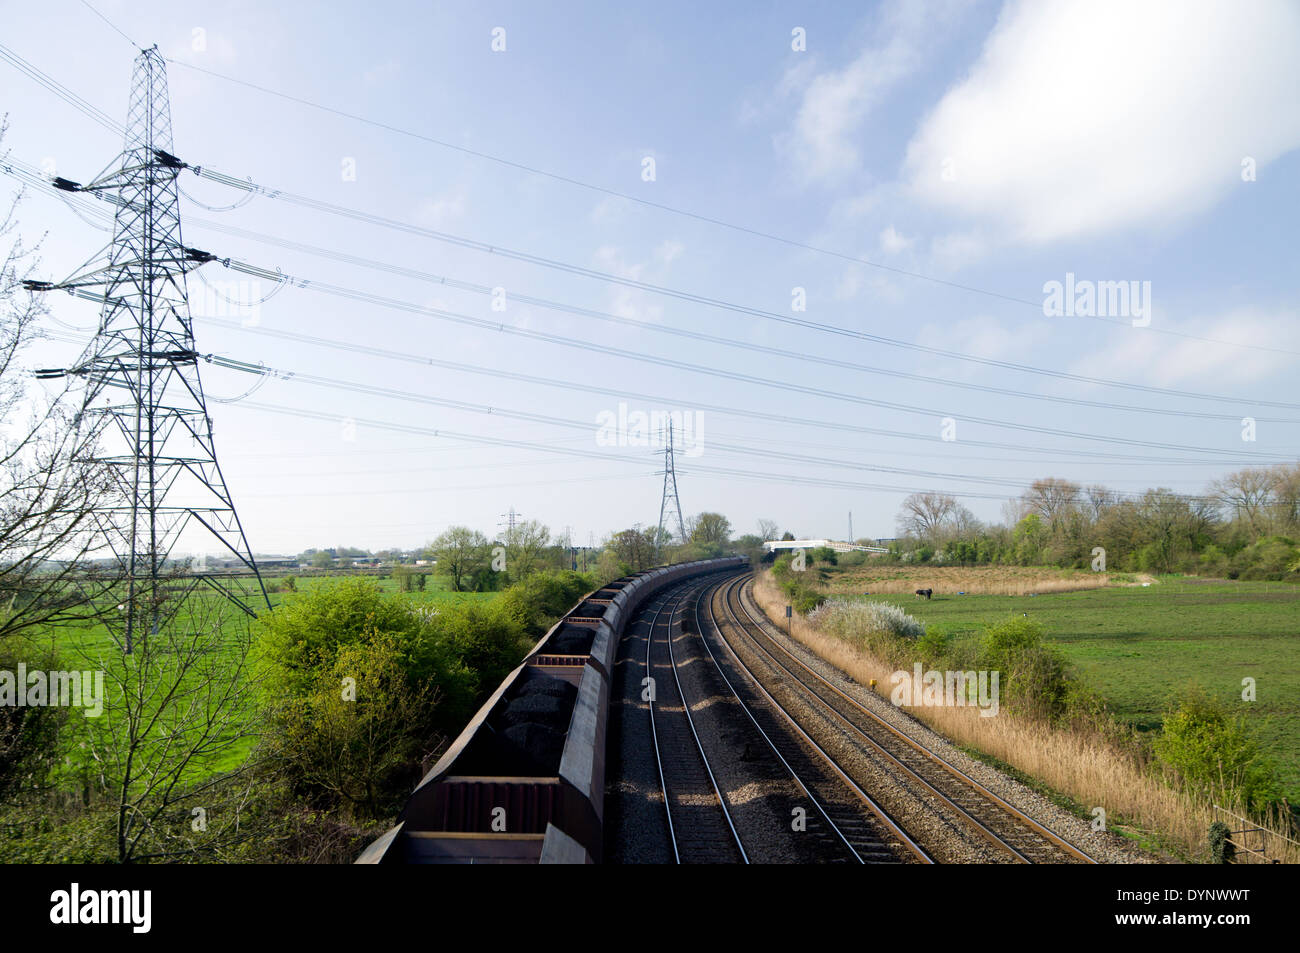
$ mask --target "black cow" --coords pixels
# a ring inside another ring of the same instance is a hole
[[[924,589],[919,589],[914,592],[918,596],[924,596],[928,600],[932,597],[933,589],[931,588]]]

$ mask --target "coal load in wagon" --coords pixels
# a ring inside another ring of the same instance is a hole
[[[590,601],[583,601],[570,615],[571,617],[599,619],[603,617],[607,607],[607,604]]]
[[[553,634],[546,647],[546,651],[553,654],[566,655],[585,655],[590,654],[596,631],[594,626],[568,623],[563,623]]]
[[[518,683],[498,705],[481,734],[482,744],[475,744],[462,771],[499,776],[555,776],[558,772],[564,744],[578,689],[563,679],[537,674]]]

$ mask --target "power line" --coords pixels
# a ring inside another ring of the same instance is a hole
[[[266,197],[377,226],[429,238],[457,246],[563,272],[693,303],[826,333],[935,353],[961,360],[979,360],[971,356],[896,340],[825,322],[817,322],[730,302],[726,300],[627,277],[429,228],[282,190],[270,188],[202,167],[190,167],[197,175],[238,189],[254,191]],[[1164,328],[1146,327],[1141,330],[1233,347],[1300,356],[1300,352],[1266,345],[1212,339]],[[1026,367],[1008,362],[992,362],[1018,369]],[[1126,327],[1127,323],[1102,319],[1108,323]]]
[[[233,187],[354,219],[418,234],[470,248],[658,294],[831,333],[847,335],[878,343],[1034,373],[1044,370],[1009,362],[995,361],[891,339],[834,325],[797,319],[775,313],[733,304],[725,301],[635,280],[428,229],[280,190],[272,190],[252,182],[193,166],[195,173]],[[385,127],[441,145],[643,204],[802,248],[920,279],[1031,306],[1041,310],[1041,302],[1022,299],[889,266],[678,209],[540,170],[392,127]],[[1166,328],[1146,327],[1143,331],[1238,348],[1300,356],[1300,352],[1261,344],[1214,339]],[[168,61],[238,83],[244,82],[178,61]],[[1085,316],[1116,326],[1126,327],[1128,322],[1097,316]],[[1099,382],[1082,375],[1063,374],[1066,378],[1090,382]],[[283,95],[252,84],[244,84],[274,95]],[[1108,386],[1137,386],[1104,380]],[[342,113],[350,118],[366,121],[363,117]],[[320,107],[305,100],[296,100],[307,105]]]
[[[795,486],[811,486],[843,489],[909,493],[929,490],[963,498],[1005,501],[1009,495],[959,490],[935,490],[914,485],[904,486],[853,481],[812,476],[808,474],[774,473],[760,469],[744,469],[693,464],[691,473]],[[355,417],[358,423],[372,428],[406,434],[458,437],[469,440],[479,440],[494,446],[511,446],[581,457],[603,459],[618,459],[595,451],[571,450],[534,442],[506,440],[374,419]],[[236,406],[337,424],[337,416],[319,411],[273,404],[247,402]],[[1172,493],[1172,497],[1187,501],[1212,503],[1219,502],[1215,497],[1194,494]],[[1143,494],[1114,493],[1115,499],[1122,501],[1139,501]]]
[[[653,404],[672,405],[678,401],[667,396],[601,386],[563,379],[551,375],[543,376],[500,370],[479,365],[329,339],[262,326],[245,327],[241,323],[214,318],[199,318],[204,322],[232,330],[281,338],[351,353],[365,354],[391,360],[441,368],[577,392],[589,393],[618,398],[643,400]],[[691,409],[772,422],[912,440],[947,443],[937,436],[750,410],[746,408],[702,402],[691,399]],[[1201,463],[1167,457],[1126,455],[1101,451],[1073,450],[1076,454],[1105,462],[1130,461],[1149,463]],[[962,439],[962,445],[1011,450],[1016,452],[1055,453],[1057,448],[1044,448],[977,440]]]
[[[1048,394],[1041,394],[884,368],[683,329],[526,295],[511,295],[512,300],[662,334],[666,334],[843,369],[1020,398],[1130,412],[1236,421],[1236,415],[1131,405]],[[1098,386],[1106,386],[1173,397],[1300,410],[1300,404],[1280,401],[1263,401],[1116,381],[963,354],[859,332],[852,334],[890,346],[934,353],[965,361]],[[394,265],[214,222],[194,220],[198,224],[211,230],[299,252],[489,296],[499,289]],[[30,165],[11,161],[17,171],[9,173],[29,182]],[[1257,422],[1294,423],[1284,418],[1256,418]],[[263,272],[266,277],[278,281],[285,280],[282,274]],[[47,183],[36,181],[31,183],[49,192]]]
[[[696,331],[516,293],[509,296],[512,301],[636,328],[654,333],[671,335],[718,345],[864,373],[891,377],[918,382],[1019,398],[1140,413],[1226,420],[1237,420],[1239,415],[1213,413],[1123,404],[1057,395],[1036,393],[879,367]],[[192,220],[194,224],[218,232],[304,253],[491,297],[496,289],[488,286],[393,265],[327,249],[281,239],[215,222]],[[1300,404],[1283,402],[1261,402],[1193,392],[1170,392],[1175,396],[1217,401],[1285,407],[1300,410]],[[1257,422],[1297,422],[1283,419],[1257,417]],[[1162,389],[1142,387],[1159,393]],[[1106,384],[1100,379],[1088,383]]]
[[[302,279],[224,258],[221,263],[233,270],[257,277],[287,281],[296,286],[344,298],[484,329],[626,358],[641,363],[650,363],[686,370],[711,377],[733,380],[833,400],[878,407],[938,418],[947,416],[946,411],[878,399],[709,367],[552,334],[389,298],[319,281]],[[1039,433],[1098,442],[1197,453],[1226,454],[1265,457],[1253,452],[1198,447],[1101,435],[962,414],[962,421],[1018,431]],[[78,288],[72,288],[72,294],[92,300],[101,300],[97,296]]]
[[[85,0],[81,0],[82,4],[129,43],[138,51],[141,47],[98,10]]]
[[[279,91],[198,66],[176,60],[168,60],[179,66],[268,95],[483,160],[660,211],[852,263],[962,291],[1041,309],[1042,301],[1023,298],[894,266],[670,205],[471,148]],[[1300,355],[1300,353],[1245,343],[1222,341],[1165,329],[1152,329],[1162,333],[1173,334],[1193,340]],[[1126,322],[1098,316],[1083,316],[1125,327]]]

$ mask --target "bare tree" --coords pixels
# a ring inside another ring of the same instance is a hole
[[[114,587],[120,567],[92,564],[92,557],[101,543],[94,517],[96,505],[112,492],[107,473],[92,463],[93,434],[76,420],[66,387],[51,396],[29,386],[32,370],[23,364],[30,345],[42,337],[40,324],[47,311],[41,300],[21,286],[37,264],[36,249],[25,246],[16,233],[16,213],[22,198],[21,193],[12,200],[0,222],[0,244],[7,246],[0,261],[0,638],[49,624],[84,620],[98,612],[99,597]]]
[[[773,540],[777,539],[780,531],[777,523],[767,519],[759,519],[757,522],[758,530],[758,534],[763,541]]]
[[[1275,467],[1276,483],[1273,502],[1270,508],[1273,512],[1274,524],[1280,532],[1293,536],[1300,532],[1300,462],[1293,464],[1282,464]]]
[[[1077,505],[1080,495],[1079,485],[1067,480],[1056,478],[1036,479],[1021,497],[1030,511],[1038,513],[1054,534],[1059,534],[1066,525],[1069,512]]]
[[[139,641],[130,655],[109,649],[99,656],[83,653],[88,665],[105,673],[104,712],[87,720],[83,753],[95,774],[97,790],[115,807],[117,858],[121,862],[189,857],[205,854],[219,857],[239,840],[252,782],[222,768],[261,730],[260,714],[256,701],[257,679],[250,673],[251,620],[241,614],[227,619],[220,601],[193,593],[163,615],[157,629]]]
[[[896,521],[901,534],[915,537],[928,543],[935,544],[940,541],[945,524],[956,511],[959,505],[955,498],[946,494],[928,492],[911,494],[903,501]]]
[[[1094,523],[1102,517],[1106,510],[1115,505],[1118,499],[1117,494],[1100,484],[1092,484],[1084,492],[1087,504],[1089,516]]]
[[[1241,521],[1247,528],[1252,538],[1268,534],[1272,514],[1270,505],[1274,502],[1276,492],[1284,478],[1284,472],[1275,468],[1246,468],[1211,482],[1210,492],[1218,502],[1228,510],[1232,518]]]

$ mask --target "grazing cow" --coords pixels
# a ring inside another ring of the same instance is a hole
[[[924,596],[928,600],[932,597],[933,590],[934,589],[930,588],[925,589],[919,589],[914,592],[918,596]]]

